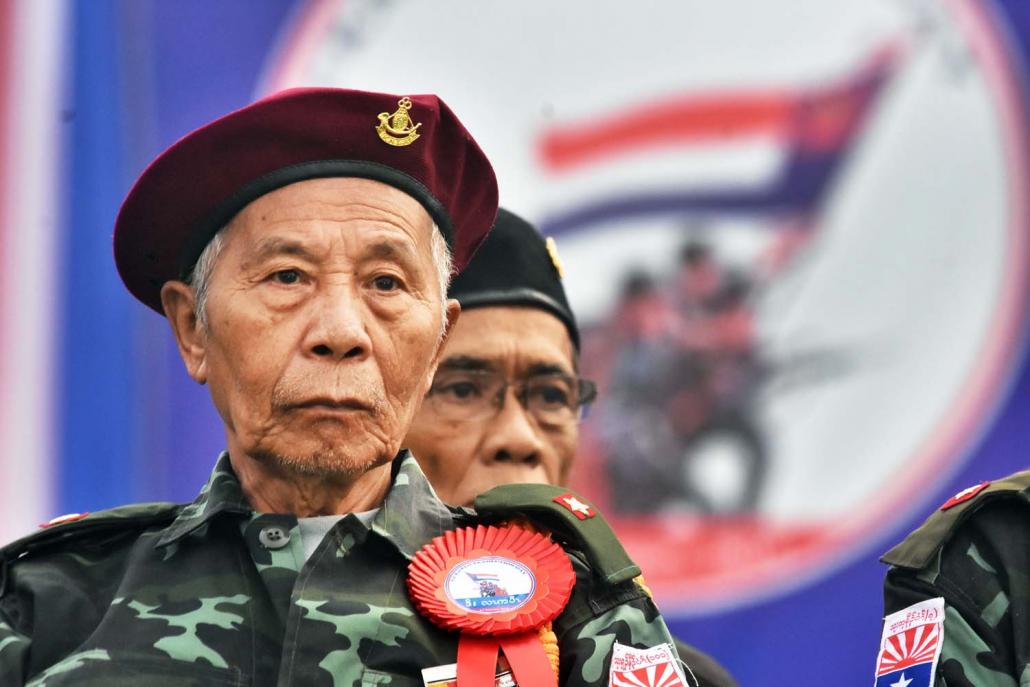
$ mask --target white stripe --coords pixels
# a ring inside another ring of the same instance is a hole
[[[592,159],[589,164],[544,173],[540,191],[544,215],[560,214],[564,210],[575,208],[614,196],[618,197],[638,193],[676,193],[709,191],[713,188],[723,191],[739,191],[760,190],[767,184],[775,180],[785,161],[787,153],[783,142],[773,136],[747,134],[728,140],[691,141],[682,145],[670,145],[664,148],[642,147]]]
[[[57,250],[59,194],[57,189],[61,86],[64,58],[66,5],[58,0],[13,3],[13,46],[9,127],[0,138],[5,144],[7,174],[6,211],[2,218],[7,236],[0,273],[0,291],[5,299],[3,323],[6,377],[0,385],[0,543],[30,531],[53,515],[52,471],[58,426],[53,407],[55,348]]]

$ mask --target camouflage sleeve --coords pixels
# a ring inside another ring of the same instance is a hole
[[[73,572],[74,566],[86,562],[87,557],[77,554],[48,555],[40,554],[0,565],[3,593],[0,597],[0,686],[37,684],[43,672],[63,658],[86,639],[95,627],[98,612],[107,600],[94,595]]]
[[[24,684],[25,672],[30,646],[29,638],[16,630],[0,609],[0,685],[7,687],[14,687]]]
[[[889,570],[885,584],[885,615],[930,598],[943,597],[945,601],[944,641],[938,671],[937,685],[945,687],[1025,687],[1030,684],[1030,528],[1026,523],[1026,507],[1016,508],[1010,502],[987,506],[959,528],[930,565],[919,571],[895,567]]]
[[[556,626],[559,642],[560,670],[560,684],[564,687],[607,687],[610,663],[615,642],[637,648],[647,648],[666,643],[676,646],[663,619],[650,597],[634,581],[627,581],[591,598],[587,605],[592,611],[588,614],[579,614],[578,621],[566,626]]]

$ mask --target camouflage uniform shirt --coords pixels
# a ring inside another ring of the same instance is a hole
[[[943,596],[945,603],[944,640],[935,684],[950,687],[1024,687],[1030,685],[1030,470],[991,484],[970,500],[932,514],[925,524],[882,558],[891,565],[885,581],[885,614],[896,612],[920,601]]]
[[[345,687],[422,685],[420,669],[456,661],[457,635],[438,629],[414,610],[406,592],[406,568],[413,555],[436,535],[480,520],[469,510],[448,508],[437,499],[414,459],[405,452],[394,462],[392,487],[369,528],[351,514],[335,524],[306,563],[295,516],[284,514],[259,514],[250,509],[225,453],[197,499],[189,505],[155,504],[123,507],[50,528],[0,550],[0,686],[85,686],[295,685]],[[632,581],[633,569],[620,576],[599,576],[592,556],[566,545],[577,579],[570,603],[554,624],[560,647],[560,685],[607,685],[609,658],[614,641],[644,648],[673,640],[649,597]]]

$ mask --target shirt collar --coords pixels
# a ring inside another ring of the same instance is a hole
[[[406,559],[412,559],[419,549],[434,538],[454,528],[455,515],[438,498],[414,457],[406,450],[402,450],[393,463],[391,487],[382,506],[372,521],[371,530],[393,544]],[[155,546],[161,547],[176,542],[199,529],[221,513],[248,515],[252,512],[232,467],[227,452],[222,452],[210,477],[194,501],[183,508],[179,515],[165,530]]]
[[[440,501],[415,459],[409,451],[403,450],[395,460],[392,485],[380,510],[372,522],[371,530],[393,544],[403,556],[409,560],[427,543],[455,527],[455,514]]]
[[[248,514],[252,512],[230,463],[228,452],[223,452],[219,457],[209,479],[193,502],[184,507],[178,516],[165,530],[155,546],[161,547],[173,543],[190,534],[209,522],[214,516],[224,513]]]

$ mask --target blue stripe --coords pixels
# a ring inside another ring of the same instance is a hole
[[[883,675],[877,678],[874,687],[931,687],[934,674],[932,662],[919,664]]]
[[[694,218],[713,216],[723,217],[754,216],[765,218],[807,216],[818,209],[836,176],[845,151],[841,150],[826,155],[795,155],[778,176],[766,186],[755,189],[651,192],[638,192],[607,197],[544,220],[539,227],[544,235],[564,235],[593,227],[604,222],[652,217],[656,215],[675,215]]]
[[[60,274],[63,294],[59,359],[63,383],[57,405],[62,431],[58,447],[57,502],[61,511],[91,510],[127,500],[133,492],[128,480],[110,477],[124,474],[124,464],[133,446],[134,423],[127,403],[132,385],[129,299],[115,271],[111,257],[111,229],[122,191],[119,163],[122,146],[120,112],[111,105],[119,102],[116,4],[109,0],[97,0],[87,3],[72,3],[72,85],[70,123],[71,164],[63,186],[69,191]]]

